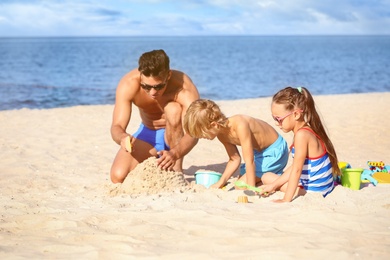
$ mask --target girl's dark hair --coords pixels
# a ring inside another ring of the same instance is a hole
[[[341,174],[340,170],[338,166],[338,159],[333,145],[325,130],[315,106],[315,103],[313,98],[309,91],[304,87],[294,88],[290,87],[286,87],[278,92],[273,96],[273,102],[279,104],[285,105],[286,110],[291,111],[295,109],[299,109],[303,110],[306,122],[313,130],[323,141],[325,145],[327,151],[332,165],[332,171],[334,176],[338,176]]]
[[[138,69],[144,76],[149,77],[157,77],[162,79],[167,77],[168,74],[170,69],[170,64],[169,66],[170,61],[168,56],[167,55],[164,50],[154,50],[152,51],[143,53],[140,57],[138,62],[139,66]]]

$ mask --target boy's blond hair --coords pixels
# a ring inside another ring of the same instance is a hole
[[[216,103],[211,100],[200,99],[193,102],[189,107],[186,112],[184,119],[184,129],[186,133],[193,137],[198,138],[202,138],[206,135],[206,131],[211,127],[211,123],[215,122],[225,128],[227,124],[227,118],[221,111],[219,107]]]

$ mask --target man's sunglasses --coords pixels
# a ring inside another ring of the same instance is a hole
[[[162,83],[155,85],[154,86],[143,83],[140,83],[140,85],[144,90],[149,91],[153,88],[154,90],[158,91],[162,89],[166,86],[167,83],[165,82],[163,83]]]

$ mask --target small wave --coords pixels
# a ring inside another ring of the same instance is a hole
[[[14,84],[0,83],[0,110],[4,110],[26,108],[47,108],[64,107],[80,105],[99,104],[112,104],[115,98],[114,94],[114,90],[110,90],[91,87],[60,87],[48,85],[34,84]]]

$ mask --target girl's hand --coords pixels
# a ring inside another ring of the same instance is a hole
[[[264,197],[268,197],[271,194],[275,193],[275,189],[273,185],[271,184],[267,184],[269,185],[264,185],[260,186],[261,191],[260,194],[260,195]]]

